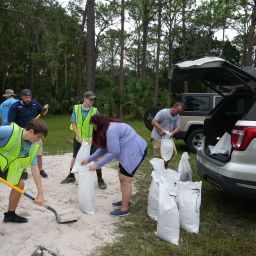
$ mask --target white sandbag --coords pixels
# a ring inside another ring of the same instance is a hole
[[[231,135],[229,133],[225,132],[224,134],[217,143],[211,151],[211,154],[224,154],[229,155],[231,151],[232,146],[231,143]]]
[[[160,172],[154,171],[151,172],[152,180],[150,187],[148,196],[147,215],[153,220],[157,221],[158,217],[158,208],[159,190],[159,185],[158,181],[160,180]]]
[[[167,133],[166,136],[161,140],[161,144],[160,149],[161,156],[166,162],[170,160],[172,158],[174,149],[174,143],[172,137],[171,139]]]
[[[164,160],[159,158],[154,158],[150,160],[151,165],[153,166],[153,170],[151,174],[152,179],[150,187],[148,196],[147,215],[152,219],[156,221],[158,218],[158,212],[159,192],[159,183],[162,181],[166,182],[168,189],[176,189],[177,187],[178,181],[180,180],[180,176],[176,171],[169,169],[165,169],[164,164]]]
[[[179,162],[178,168],[178,172],[180,175],[180,180],[183,181],[192,181],[192,170],[189,161],[189,156],[187,152],[184,152],[181,157],[181,158]]]
[[[94,183],[94,177],[95,175],[93,171],[89,171],[89,169],[88,164],[83,166],[79,169],[78,176],[78,205],[81,210],[85,213],[90,214],[95,214],[95,202]]]
[[[81,146],[78,152],[75,160],[74,165],[71,172],[74,173],[76,173],[82,168],[81,163],[84,160],[90,156],[90,154],[91,144],[87,142],[82,142]]]
[[[180,226],[188,232],[197,233],[199,232],[200,218],[201,193],[202,182],[190,182],[192,181],[182,182],[183,181],[179,182],[179,197],[178,202],[180,217]]]
[[[151,174],[152,179],[150,187],[148,196],[147,215],[152,219],[156,221],[158,218],[158,208],[159,188],[159,184],[161,175],[163,175],[165,169],[164,164],[164,160],[159,158],[154,158],[150,160],[150,164],[152,165],[153,169],[153,170]]]
[[[159,210],[157,226],[157,230],[156,234],[158,237],[171,243],[177,245],[179,244],[180,222],[179,217],[179,213],[176,201],[175,200],[175,195],[169,194],[168,189],[164,183],[160,183],[159,186]]]

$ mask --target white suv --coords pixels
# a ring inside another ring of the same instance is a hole
[[[199,175],[208,181],[214,184],[219,189],[235,196],[256,198],[256,76],[253,75],[217,57],[210,57],[193,61],[178,63],[174,68],[174,78],[179,79],[185,78],[187,80],[193,79],[200,80],[206,85],[223,95],[224,99],[208,116],[205,120],[203,142],[197,153],[197,160],[196,165]],[[230,154],[211,154],[210,146],[214,146],[226,131],[231,135],[231,143],[232,148]],[[228,95],[223,94],[223,90],[230,90]]]

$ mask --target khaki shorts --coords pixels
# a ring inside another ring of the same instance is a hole
[[[161,145],[161,140],[155,139],[153,139],[153,149],[154,157],[162,158],[161,157],[160,149]],[[175,141],[174,144],[173,155],[177,155],[177,150],[175,145]]]
[[[40,145],[40,146],[38,150],[38,154],[36,155],[41,156],[43,155],[43,147],[42,140],[40,140],[36,142]]]

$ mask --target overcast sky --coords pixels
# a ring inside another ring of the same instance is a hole
[[[228,38],[231,41],[237,34],[238,33],[234,30],[230,29],[226,29],[225,31],[226,39]],[[223,34],[222,30],[218,30],[220,31],[216,32],[214,36],[217,37],[218,40],[222,40],[222,32]],[[62,5],[65,9],[65,7],[68,3],[71,0],[56,0]],[[84,5],[86,1],[85,2],[84,0],[82,5]],[[102,2],[104,2],[104,0],[100,0]],[[202,0],[197,0],[200,1]],[[98,0],[96,0],[98,1],[100,1]]]

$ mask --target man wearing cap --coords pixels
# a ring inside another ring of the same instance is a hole
[[[28,89],[23,89],[20,93],[21,99],[15,103],[11,106],[8,115],[8,123],[10,123],[14,122],[19,126],[23,128],[27,125],[27,123],[33,119],[34,119],[39,115],[45,115],[48,111],[48,104],[43,107],[37,101],[32,99],[32,92]],[[41,139],[38,143],[40,144],[40,148],[39,148],[37,157],[38,167],[40,171],[41,176],[45,178],[48,176],[42,167],[42,142]],[[24,171],[22,177],[23,179],[27,179],[27,175],[28,176],[26,171]]]
[[[15,94],[13,90],[11,89],[6,89],[4,94],[3,95],[6,99],[0,106],[0,115],[1,125],[7,125],[8,123],[8,113],[11,106],[13,104],[18,101],[18,100],[14,98]]]
[[[91,116],[98,114],[97,108],[93,107],[94,100],[96,99],[96,95],[90,91],[86,91],[84,94],[84,101],[82,104],[74,105],[72,114],[71,119],[72,129],[75,135],[73,146],[73,156],[70,167],[70,172],[65,179],[61,181],[61,184],[71,183],[75,182],[75,177],[73,173],[71,173],[75,160],[77,154],[80,148],[83,141],[91,141],[93,132],[93,127],[90,123]],[[101,189],[106,189],[106,185],[102,177],[102,172],[101,168],[96,170],[98,180],[98,184]],[[92,144],[90,154],[92,154],[97,150],[96,146]]]

